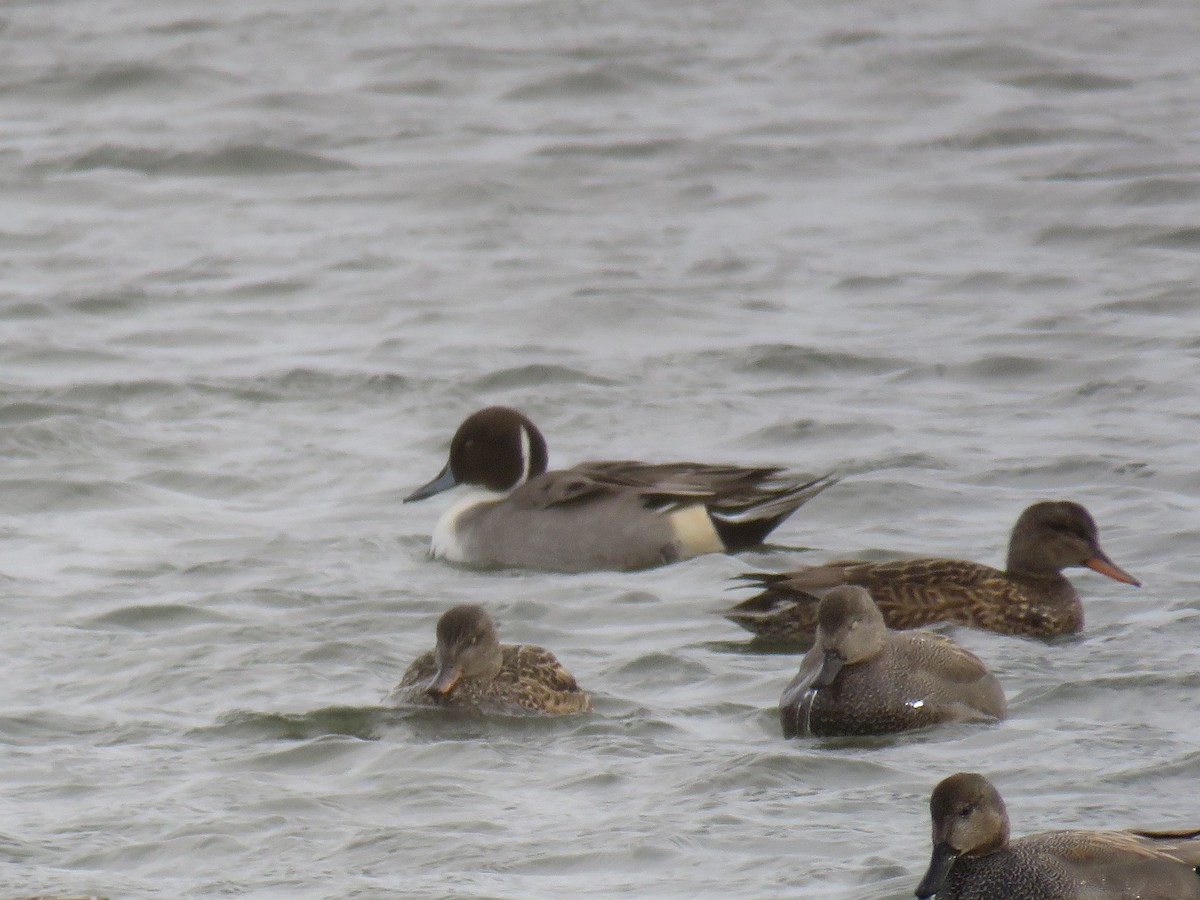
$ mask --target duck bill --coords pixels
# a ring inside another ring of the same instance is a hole
[[[431,481],[414,491],[404,499],[404,503],[422,500],[457,486],[459,483],[448,462],[443,470]]]
[[[1115,564],[1102,552],[1098,552],[1096,555],[1084,561],[1083,565],[1099,573],[1118,581],[1140,587],[1141,582]]]
[[[845,659],[839,654],[833,651],[827,651],[824,656],[821,668],[811,683],[812,688],[823,688],[831,685],[845,664]]]
[[[934,849],[930,865],[925,875],[915,891],[915,896],[923,900],[934,896],[942,889],[959,854],[946,845],[936,845]]]
[[[453,665],[440,668],[433,681],[427,689],[430,694],[437,697],[446,697],[463,676],[461,666]]]

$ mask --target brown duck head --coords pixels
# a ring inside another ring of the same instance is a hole
[[[1006,848],[1009,838],[1009,820],[1004,803],[996,789],[984,776],[973,773],[958,773],[945,779],[936,786],[930,800],[933,849],[930,865],[915,893],[918,898],[931,898],[942,889],[957,859],[961,856],[983,856]]]
[[[451,442],[449,459],[442,471],[431,481],[414,491],[404,499],[405,503],[421,500],[461,484],[478,485],[497,492],[508,491],[547,470],[548,454],[546,441],[534,423],[518,410],[499,406],[485,408],[470,415],[458,428]]]
[[[1140,582],[1115,564],[1100,547],[1097,527],[1090,513],[1080,504],[1069,501],[1044,501],[1031,505],[1021,514],[1012,531],[1006,565],[1008,573],[1043,578],[1051,577],[1067,567],[1087,567],[1116,580],[1140,587]]]
[[[448,610],[439,620],[436,631],[435,663],[437,671],[428,689],[431,694],[444,697],[462,681],[480,680],[487,681],[493,679],[500,671],[502,664],[502,654],[493,620],[482,607],[475,605],[461,605]]]
[[[863,587],[848,585],[833,589],[822,598],[818,611],[818,621],[815,644],[824,655],[822,667],[810,686],[820,688],[831,684],[843,666],[862,662],[875,656],[883,649],[888,631],[882,614],[868,592]]]

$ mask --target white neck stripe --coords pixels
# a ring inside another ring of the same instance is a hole
[[[523,423],[520,427],[520,446],[522,465],[522,471],[521,476],[517,484],[518,486],[527,482],[530,476],[531,468],[531,441],[528,429]]]

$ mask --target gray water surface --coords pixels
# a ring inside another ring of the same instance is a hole
[[[1017,834],[1048,828],[1198,823],[1200,438],[1200,10],[1193,1],[1004,3],[454,2],[420,4],[278,0],[148,3],[37,0],[0,7],[0,455],[0,659],[0,894],[90,892],[113,897],[909,897],[929,859],[927,796],[937,780],[960,769],[986,772],[1006,796]],[[1088,616],[1083,636],[1047,642],[952,630],[995,669],[1010,696],[1011,720],[879,740],[783,741],[774,707],[799,657],[760,652],[714,611],[739,600],[731,576],[843,556],[948,555],[1000,564],[1014,518],[1031,501],[1062,496],[1091,508],[1110,556],[1145,582],[1141,590],[1075,571]],[[783,464],[847,477],[775,532],[776,547],[738,557],[708,556],[649,573],[567,575],[471,571],[427,559],[428,536],[447,499],[399,505],[442,466],[450,434],[467,413],[494,402],[521,406],[544,428],[556,464],[603,456]],[[595,714],[548,723],[400,715],[379,706],[448,606],[484,603],[508,639],[550,646],[594,696]]]

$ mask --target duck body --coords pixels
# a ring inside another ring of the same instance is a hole
[[[1180,843],[1180,835],[1138,833],[1126,831],[1063,831],[1043,833],[1013,840],[1006,849],[979,857],[960,857],[953,866],[942,889],[934,895],[938,900],[1142,900],[1198,900],[1200,896],[1200,875],[1168,851]]]
[[[501,645],[502,655],[501,667],[493,677],[463,679],[444,695],[430,690],[438,671],[434,650],[418,656],[404,674],[390,700],[397,705],[432,706],[467,710],[496,715],[546,714],[557,715],[590,711],[590,699],[551,651],[533,645]]]
[[[943,780],[934,790],[930,803],[933,830],[933,853],[930,866],[915,893],[917,897],[944,900],[1170,900],[1200,900],[1200,831],[1073,830],[1051,831],[1010,840],[1008,814],[997,790],[984,776],[974,773],[959,773]]]
[[[947,638],[927,632],[890,632],[866,591],[856,587],[843,587],[831,592],[821,602],[817,641],[801,661],[801,668],[780,699],[780,722],[785,737],[871,735],[890,734],[955,721],[995,721],[1006,716],[1006,702],[1002,687],[979,658]]]
[[[1070,501],[1044,501],[1026,508],[1013,528],[1006,569],[956,559],[922,558],[881,562],[842,560],[780,574],[755,573],[742,578],[762,588],[761,592],[727,611],[726,617],[766,640],[808,645],[814,637],[820,593],[840,585],[857,585],[869,591],[890,627],[904,629],[945,622],[1014,635],[1045,637],[1080,632],[1085,621],[1078,592],[1060,570],[1083,565],[1114,579],[1137,586],[1139,582],[1112,562],[1099,546],[1096,524],[1084,507]]]
[[[627,460],[587,462],[566,470],[548,470],[545,439],[529,419],[508,407],[489,407],[468,417],[455,433],[447,466],[433,481],[412,493],[405,502],[423,499],[462,484],[472,489],[441,516],[430,546],[433,556],[470,565],[525,568],[564,572],[643,569],[713,552],[734,552],[756,545],[797,508],[837,481],[833,478],[799,479],[785,475],[779,467],[747,467],[686,462],[658,464]]]
[[[1040,578],[1016,576],[983,564],[950,559],[920,558],[882,562],[841,560],[783,575],[753,574],[745,578],[763,588],[761,593],[726,612],[726,617],[763,638],[782,642],[811,643],[816,627],[816,613],[822,591],[836,584],[857,585],[869,591],[891,629],[908,629],[939,623],[957,624],[1007,634],[1042,637],[1079,632],[1083,626],[1083,610],[1079,595],[1069,580],[1057,573]]]
[[[438,622],[436,648],[421,655],[409,666],[388,702],[394,705],[443,707],[500,715],[544,714],[558,715],[590,711],[591,705],[588,696],[578,685],[575,679],[549,650],[533,645],[503,645],[498,642],[494,622],[484,609],[474,605],[461,605],[447,611]]]

